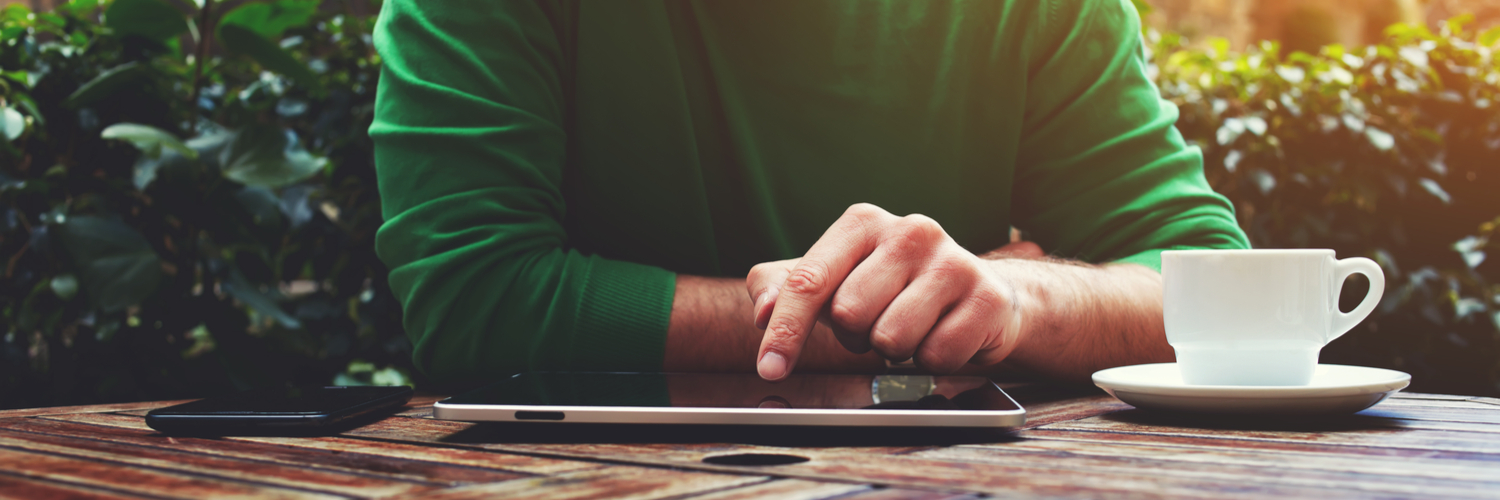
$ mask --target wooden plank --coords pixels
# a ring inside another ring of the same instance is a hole
[[[923,452],[919,454],[938,454],[945,450],[981,449],[1008,452],[1022,451],[1080,456],[1144,459],[1177,462],[1249,466],[1265,469],[1291,467],[1301,470],[1355,473],[1420,479],[1500,483],[1496,461],[1473,460],[1466,456],[1427,456],[1423,453],[1384,456],[1378,455],[1352,455],[1335,450],[1277,449],[1273,450],[1225,446],[1215,441],[1202,441],[1195,443],[1171,442],[1165,443],[1146,440],[1110,440],[1090,441],[1063,439],[1049,439],[1049,431],[1032,431],[1027,433],[1028,439],[1010,443],[990,445],[963,445],[945,449]]]
[[[1027,411],[1027,420],[1023,428],[1033,428],[1054,423],[1068,421],[1097,416],[1118,411],[1128,410],[1134,408],[1108,395],[1099,395],[1070,400],[1049,402],[1032,405],[1022,404]]]
[[[1500,428],[1500,406],[1494,407],[1494,410],[1485,410],[1461,408],[1436,408],[1402,407],[1379,405],[1355,414],[1359,416],[1398,418],[1410,420],[1426,421],[1463,422],[1472,423],[1495,424]]]
[[[40,479],[80,486],[126,492],[145,496],[190,499],[249,497],[288,499],[332,499],[341,497],[325,493],[225,480],[220,478],[140,467],[123,467],[91,460],[10,449],[0,447],[0,469],[11,475]]]
[[[142,415],[151,409],[174,405],[187,402],[192,400],[179,400],[173,401],[138,402],[100,405],[53,407],[8,410],[0,411],[0,418],[13,418],[46,415],[83,413],[98,413],[122,411],[140,411]]]
[[[719,490],[768,481],[766,476],[720,474],[626,466],[618,466],[572,473],[552,477],[520,479],[499,483],[454,488],[425,497],[435,499],[499,498],[560,500],[606,498],[644,500],[683,496],[702,492]]]
[[[248,460],[237,460],[87,439],[10,431],[0,431],[0,447],[50,455],[89,460],[106,464],[97,467],[98,471],[147,468],[210,476],[245,482],[258,483],[351,496],[384,496],[415,493],[435,489],[435,485],[373,476],[341,473],[305,466],[295,466]]]
[[[972,494],[939,492],[893,488],[877,488],[838,498],[840,500],[967,500],[983,498]]]
[[[986,498],[1022,498],[1026,499],[1045,498],[1063,498],[1054,496],[1040,497],[1030,494],[1016,495],[1003,492],[977,493],[950,492],[919,490],[889,487],[880,487],[838,498],[838,500],[976,500]],[[1091,498],[1102,498],[1095,496]]]
[[[1471,399],[1462,401],[1421,399],[1398,399],[1388,398],[1372,408],[1424,408],[1447,409],[1469,409],[1493,412],[1500,412],[1500,407]]]
[[[1332,488],[1372,495],[1465,497],[1483,497],[1500,490],[1500,480],[1493,463],[1385,457],[1291,455],[1251,451],[1200,449],[1166,446],[1083,443],[1070,441],[1027,440],[1013,443],[984,446],[962,446],[919,452],[919,457],[1013,465],[1022,465],[1034,461],[1051,462],[1078,471],[1081,476],[1102,472],[1113,472],[1168,476],[1220,482],[1259,483],[1314,488]]]
[[[0,471],[0,499],[52,500],[75,499],[97,499],[118,500],[148,498],[99,489],[57,483],[31,478],[6,475],[6,471]]]
[[[1353,419],[1304,420],[1238,419],[1212,419],[1191,416],[1153,413],[1137,410],[1132,410],[1103,416],[1047,425],[1042,429],[1093,432],[1134,433],[1164,436],[1199,437],[1229,440],[1315,443],[1356,447],[1399,448],[1433,451],[1454,451],[1491,454],[1500,454],[1500,435],[1471,432],[1457,432],[1396,428]]]
[[[314,450],[321,453],[358,457],[363,460],[379,457],[401,459],[394,465],[376,464],[367,468],[377,470],[398,470],[409,473],[439,464],[443,468],[458,466],[530,474],[548,475],[600,467],[598,463],[507,454],[485,451],[424,445],[414,445],[372,440],[340,437],[226,437],[219,440],[240,443],[257,443],[295,449]],[[110,414],[79,414],[43,417],[44,419],[126,429],[139,432],[127,438],[135,442],[140,439],[159,440],[164,438],[149,428],[140,417]],[[462,471],[448,471],[428,476],[435,481],[471,481],[460,477]],[[182,442],[182,438],[176,438],[175,442]],[[474,479],[486,481],[494,479]]]
[[[454,439],[455,434],[471,428],[473,424],[409,418],[394,418],[350,432],[384,439],[422,441],[460,446],[618,463],[718,472],[744,473],[748,471],[780,477],[822,481],[865,482],[911,489],[972,492],[1000,495],[1167,497],[1197,498],[1202,496],[1255,498],[1261,496],[1331,497],[1350,496],[1345,492],[1321,487],[1254,483],[1238,486],[1236,492],[1224,493],[1221,478],[1154,476],[1137,471],[1126,472],[1092,471],[1049,460],[1003,465],[923,458],[884,452],[863,452],[856,448],[793,448],[713,443],[643,444],[593,443],[517,443],[513,441]],[[742,467],[702,463],[703,457],[736,452],[791,454],[811,458],[809,462],[781,466]]]
[[[163,436],[148,430],[91,425],[47,419],[24,419],[19,422],[9,422],[0,433],[4,437],[10,431],[79,438],[179,452],[193,453],[224,458],[278,464],[300,469],[305,468],[374,477],[392,481],[416,482],[434,485],[449,485],[500,481],[518,478],[522,474],[467,467],[454,467],[440,462],[422,461],[312,448],[289,447],[263,443],[243,442],[220,439]]]
[[[1390,399],[1420,399],[1446,401],[1467,401],[1473,398],[1469,396],[1440,394],[1422,393],[1406,392],[1397,392],[1390,397]]]
[[[1210,437],[1175,436],[1129,433],[1085,432],[1067,430],[1033,429],[1020,432],[1018,436],[1025,439],[1044,440],[1062,440],[1099,445],[1124,444],[1137,444],[1171,446],[1192,449],[1200,449],[1276,453],[1295,455],[1304,454],[1331,456],[1409,457],[1466,461],[1500,464],[1500,456],[1491,454],[1400,448],[1355,447],[1302,442],[1229,440]]]
[[[846,499],[852,493],[870,490],[870,486],[857,484],[810,481],[794,479],[781,479],[728,489],[689,497],[695,500],[745,500],[767,498],[776,498],[780,500],[814,500],[838,497],[842,500]]]

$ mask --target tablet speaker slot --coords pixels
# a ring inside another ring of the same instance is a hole
[[[517,411],[514,416],[516,420],[546,420],[559,421],[564,419],[564,412],[540,411]]]

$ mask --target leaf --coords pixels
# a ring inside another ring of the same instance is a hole
[[[0,112],[0,132],[8,142],[17,139],[24,132],[26,125],[24,117],[12,107],[4,107]]]
[[[326,163],[326,159],[314,157],[300,146],[295,135],[289,130],[267,125],[253,125],[238,132],[220,154],[220,161],[225,177],[247,185],[275,188],[297,182],[316,174]]]
[[[163,41],[176,36],[188,30],[187,19],[183,12],[160,0],[116,0],[105,9],[105,25],[115,30],[116,33],[138,35],[152,40]]]
[[[1451,204],[1451,196],[1434,180],[1426,178],[1423,178],[1419,180],[1419,184],[1430,193],[1441,200],[1445,204]]]
[[[75,216],[56,226],[57,239],[71,258],[79,280],[96,306],[106,312],[118,311],[142,302],[156,290],[163,277],[158,256],[140,232],[117,219],[100,216]]]
[[[1216,138],[1219,145],[1226,145],[1232,142],[1244,132],[1246,128],[1244,121],[1239,118],[1226,118],[1216,133]]]
[[[243,206],[250,215],[256,225],[269,228],[275,228],[280,226],[282,222],[282,214],[279,204],[279,198],[268,187],[248,186],[235,193],[236,200]]]
[[[316,13],[319,4],[319,0],[276,0],[274,1],[246,3],[224,14],[219,22],[220,26],[232,24],[248,28],[262,37],[272,40],[279,38],[286,29],[306,25]]]
[[[1497,41],[1500,41],[1500,26],[1497,26],[1484,31],[1478,36],[1477,41],[1481,46],[1489,47],[1494,46]]]
[[[1390,151],[1395,145],[1394,137],[1390,134],[1372,126],[1366,126],[1364,133],[1372,145],[1382,151]]]
[[[71,299],[76,295],[78,288],[78,281],[76,277],[70,274],[63,274],[54,277],[49,284],[51,290],[60,298],[67,300]]]
[[[1228,172],[1234,172],[1239,163],[1243,157],[1243,153],[1238,150],[1231,150],[1226,155],[1223,161],[1223,165]]]
[[[294,329],[302,328],[301,322],[282,310],[278,302],[279,293],[268,293],[251,284],[238,269],[231,269],[231,275],[229,281],[221,283],[221,288],[236,299],[258,312],[274,319],[284,327]]]
[[[158,172],[165,168],[180,167],[189,167],[196,166],[190,160],[172,150],[166,150],[157,158],[152,158],[146,155],[142,155],[133,167],[133,182],[137,189],[144,190],[155,180]]]
[[[321,90],[321,83],[307,66],[296,59],[288,52],[270,40],[245,27],[235,24],[220,24],[218,31],[218,36],[221,42],[228,51],[249,56],[267,70],[289,77],[300,84],[314,90]]]
[[[1267,129],[1267,122],[1261,116],[1248,116],[1243,119],[1245,127],[1250,131],[1256,135],[1264,135]]]
[[[197,159],[197,151],[190,148],[175,136],[163,130],[145,125],[130,123],[120,123],[105,128],[101,133],[101,138],[126,140],[151,158],[160,158],[163,148],[174,151],[189,159]]]
[[[99,0],[74,0],[60,7],[60,9],[66,9],[76,16],[85,16],[92,13],[98,8]]]
[[[136,62],[130,62],[109,69],[83,85],[64,100],[63,106],[74,109],[89,105],[113,93],[120,88],[133,83],[137,80],[146,76],[146,67]]]

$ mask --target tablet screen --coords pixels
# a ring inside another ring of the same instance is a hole
[[[983,377],[907,375],[794,375],[775,383],[765,381],[753,374],[561,373],[536,372],[519,374],[491,386],[451,398],[444,404],[457,405],[517,405],[540,406],[743,408],[798,409],[945,410],[968,411],[1014,411],[1020,408],[989,380]]]

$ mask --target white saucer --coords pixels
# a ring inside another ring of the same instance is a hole
[[[1317,366],[1311,383],[1305,386],[1213,386],[1184,384],[1176,363],[1161,363],[1119,367],[1098,371],[1092,375],[1094,383],[1125,403],[1143,409],[1186,412],[1241,414],[1346,414],[1362,411],[1409,385],[1410,375],[1399,371],[1377,368],[1323,364]]]

